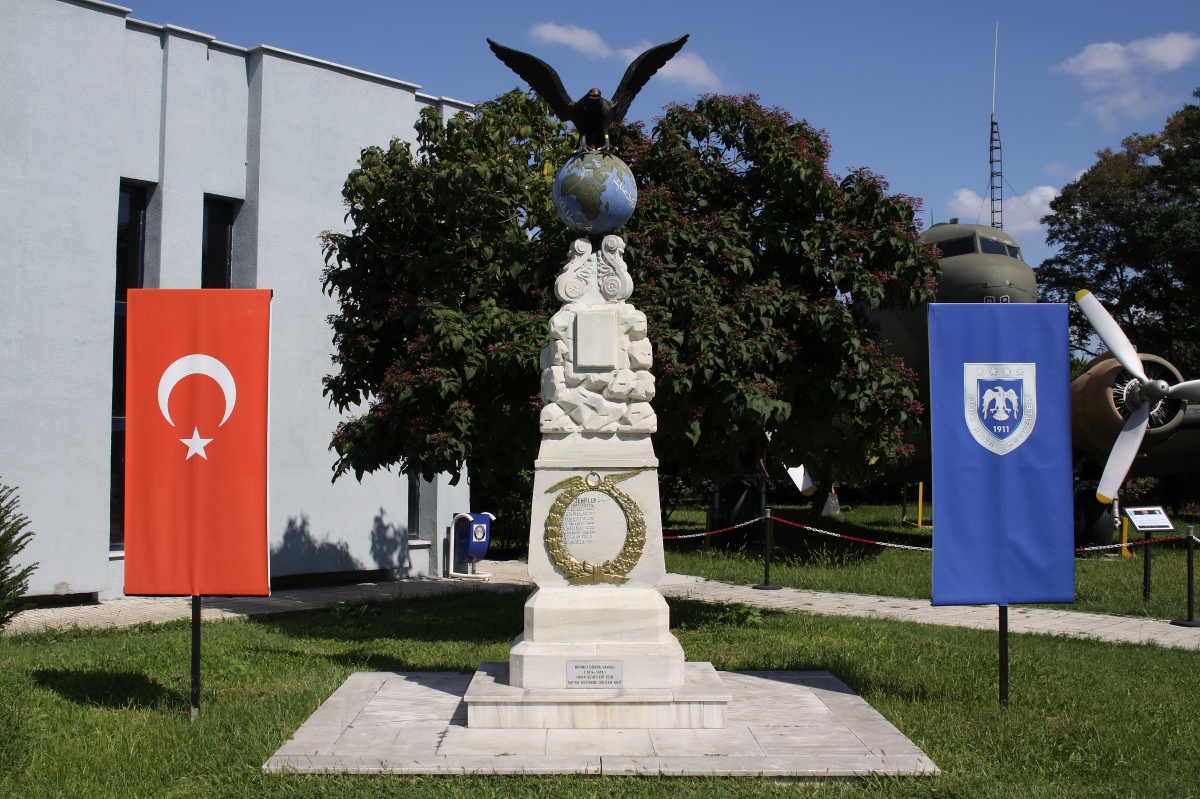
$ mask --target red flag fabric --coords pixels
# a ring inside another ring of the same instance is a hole
[[[126,505],[125,516],[125,593],[131,595],[269,595],[269,557],[267,537],[267,458],[270,290],[212,289],[172,290],[129,290],[127,310]]]

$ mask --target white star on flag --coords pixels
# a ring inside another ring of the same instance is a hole
[[[179,439],[188,446],[188,451],[185,460],[189,459],[194,455],[199,454],[202,458],[207,459],[204,447],[214,439],[204,439],[199,436],[198,428],[194,428],[192,439]]]

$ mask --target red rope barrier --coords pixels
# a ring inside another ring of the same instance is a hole
[[[932,548],[911,546],[866,539],[814,528],[776,516],[772,518],[776,521],[811,532],[867,544],[917,551],[932,552]],[[1184,535],[1114,544],[1075,548],[1074,552],[1084,552],[1127,547],[1131,547],[1164,542],[1186,540],[1189,536]],[[712,531],[693,534],[670,536],[663,536],[663,540],[674,540],[695,538],[719,534],[750,525],[766,519],[765,515],[732,526]],[[1191,536],[1195,541],[1200,542],[1200,537]]]
[[[888,542],[876,541],[827,531],[790,521],[776,516],[775,520],[798,528],[825,535],[859,542],[887,547],[919,551],[933,552],[931,548],[902,545]]]
[[[762,516],[728,527],[717,530],[692,534],[669,536],[663,536],[663,540],[671,540],[695,538],[719,534],[743,527],[761,521],[768,517]]]
[[[1179,541],[1189,539],[1187,534],[1182,535],[1148,540],[1132,541],[1107,545],[1101,545],[1090,547],[1082,547],[1074,549],[1077,552],[1093,551],[1116,548],[1141,546],[1149,544],[1171,541]]]

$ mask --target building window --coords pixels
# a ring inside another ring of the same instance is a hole
[[[115,263],[115,287],[111,441],[110,450],[110,549],[122,550],[124,545],[125,477],[126,328],[126,305],[128,288],[142,288],[144,277],[144,254],[147,189],[141,185],[121,184],[119,194]]]
[[[203,214],[202,260],[201,288],[231,288],[232,236],[235,207],[233,202],[205,196]]]

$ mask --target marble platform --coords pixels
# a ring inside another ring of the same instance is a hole
[[[807,779],[862,777],[874,774],[902,776],[940,774],[932,760],[869,705],[828,672],[718,672],[730,695],[726,729],[507,729],[468,728],[464,695],[474,675],[436,672],[361,672],[352,675],[265,764],[263,771],[305,773],[457,774],[465,773],[508,774],[698,775],[788,777]]]

